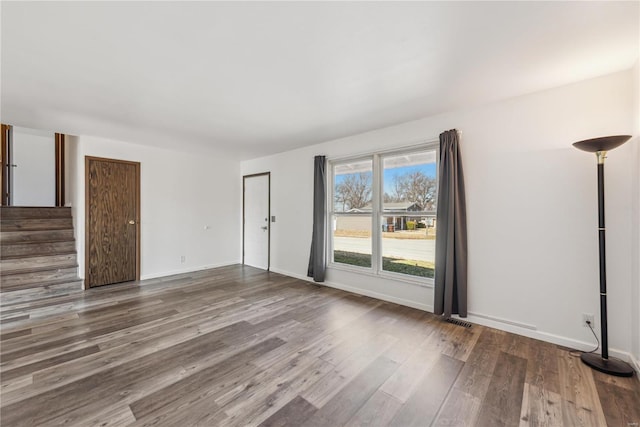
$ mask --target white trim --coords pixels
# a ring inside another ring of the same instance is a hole
[[[371,156],[375,154],[380,155],[390,154],[396,152],[411,151],[415,149],[425,148],[431,145],[439,146],[439,136],[429,139],[410,142],[405,145],[393,146],[395,147],[384,150],[373,151],[365,151],[338,157],[326,157],[326,160],[330,162],[339,162],[353,160],[367,156]]]
[[[594,347],[594,343],[582,341],[538,330],[536,326],[522,323],[516,321],[480,314],[469,314],[468,318],[461,318],[463,320],[504,331],[516,334],[562,346],[582,351],[591,351]],[[616,349],[609,349],[609,353],[614,357],[629,362],[632,358],[631,353]]]
[[[482,318],[486,319],[490,321],[497,322],[521,328],[532,330],[537,330],[537,326],[533,325],[519,322],[494,316],[479,313],[469,312],[467,314],[475,318],[475,317]],[[478,323],[480,322],[475,322]]]
[[[364,267],[330,261],[327,265],[327,269],[342,271],[354,274],[366,275],[370,277],[381,278],[416,286],[433,289],[434,285],[434,278],[422,278],[418,276],[412,276],[407,274],[397,273],[382,270],[378,273],[375,272],[372,267]],[[425,284],[422,279],[429,281]]]
[[[210,269],[230,266],[233,265],[242,264],[237,260],[220,263],[210,264],[200,266],[181,269],[141,275],[140,281],[145,280],[174,275],[187,273]]]
[[[384,301],[395,303],[401,305],[410,307],[429,312],[433,312],[433,306],[395,297],[388,295],[356,288],[341,284],[327,281],[320,283],[314,282],[311,278],[287,271],[272,268],[271,271],[280,274],[292,277],[318,285],[325,286],[349,292],[356,294],[370,297]]]
[[[640,360],[636,359],[633,355],[634,354],[630,354],[630,362],[632,365],[636,372],[636,378],[640,378]]]
[[[434,278],[425,277],[419,276],[413,276],[408,274],[398,273],[393,272],[384,270],[381,268],[377,276],[378,277],[396,281],[404,283],[432,289],[434,286]]]
[[[381,218],[383,195],[383,172],[381,168],[383,164],[379,154],[374,154],[373,159],[372,195],[371,205],[372,207],[372,230],[371,239],[372,251],[371,262],[374,274],[379,275],[382,270],[382,243]]]
[[[366,275],[372,277],[379,277],[374,271],[372,267],[357,266],[333,261],[329,261],[327,264],[327,269],[333,269],[341,271],[345,271],[350,273]]]

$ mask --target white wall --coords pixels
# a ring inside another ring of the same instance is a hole
[[[87,136],[67,137],[67,170],[69,177],[67,204],[72,206],[75,224],[80,274],[84,275],[85,169],[85,156],[93,156],[141,162],[141,279],[236,263],[240,262],[240,222],[238,214],[241,210],[241,184],[239,162],[227,159],[223,156],[198,155]],[[183,264],[180,257],[184,255],[186,259]]]
[[[13,184],[12,205],[17,206],[55,206],[55,134],[51,132],[13,126],[13,163],[18,166],[13,169]]]
[[[632,204],[632,275],[631,284],[633,288],[630,301],[632,312],[631,333],[632,331],[632,354],[635,360],[636,368],[640,373],[640,137],[640,61],[638,61],[632,70],[634,82],[633,91],[634,98],[633,115],[635,121],[634,128],[634,137],[631,142],[633,151],[632,160],[634,168],[632,176],[632,192],[631,196]]]
[[[276,155],[242,162],[242,174],[272,171],[272,214],[279,218],[272,226],[272,270],[298,277],[306,276],[311,233],[313,178],[313,155],[323,154],[333,158],[432,140],[445,130],[455,128],[460,130],[467,191],[469,246],[469,320],[566,345],[587,349],[595,342],[589,331],[581,325],[581,313],[598,313],[598,266],[596,168],[595,155],[576,150],[570,144],[581,139],[633,131],[633,74],[628,71],[464,111],[440,115]],[[610,314],[609,319],[611,353],[628,358],[632,341],[630,328],[633,261],[631,255],[632,206],[629,196],[632,186],[633,144],[627,144],[610,153],[607,163],[607,237]],[[433,308],[432,288],[329,269],[326,284],[428,310]]]

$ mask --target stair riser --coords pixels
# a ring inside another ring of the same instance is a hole
[[[35,272],[9,275],[2,277],[0,288],[3,292],[6,291],[17,288],[22,288],[27,285],[38,284],[45,282],[55,281],[68,279],[70,281],[77,280],[77,268],[74,267],[70,268],[57,269]]]
[[[31,231],[6,231],[0,232],[0,243],[4,244],[8,243],[23,242],[61,241],[67,241],[75,239],[73,229],[65,229],[63,230],[53,230]]]
[[[42,286],[34,285],[26,286],[22,288],[17,288],[2,293],[2,297],[0,300],[0,306],[8,308],[12,305],[35,301],[65,295],[74,292],[81,291],[83,287],[81,280],[76,279],[75,281],[64,282],[57,284],[51,284]]]
[[[2,219],[0,222],[0,231],[11,231],[34,230],[48,230],[73,229],[73,223],[71,218],[54,218],[52,219]]]
[[[3,244],[1,249],[0,258],[3,259],[20,257],[41,256],[47,255],[66,254],[75,252],[75,241],[66,241],[62,242],[34,243]]]
[[[13,301],[27,301],[59,295],[72,291],[82,290],[82,283],[77,276],[77,261],[71,208],[37,207],[0,207],[0,292],[2,296],[0,303],[5,306]]]
[[[26,219],[41,218],[39,219],[48,218],[71,218],[71,208],[67,207],[12,207],[4,207],[0,208],[0,219]]]
[[[17,272],[25,272],[25,270],[43,268],[47,267],[51,269],[60,268],[73,267],[77,265],[77,257],[75,253],[74,254],[54,255],[48,256],[8,259],[0,261],[0,275],[4,276],[10,274]]]

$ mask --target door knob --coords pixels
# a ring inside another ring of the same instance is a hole
[[[260,228],[266,231],[268,227],[267,226],[263,226]]]
[[[133,220],[129,220],[128,223],[130,225],[134,225],[135,223],[135,221]]]

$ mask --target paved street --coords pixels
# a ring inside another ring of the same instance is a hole
[[[400,239],[382,238],[382,246],[383,256],[395,257],[400,258],[435,262],[435,240],[418,240]],[[371,253],[371,239],[366,238],[344,237],[334,237],[334,249],[344,251],[360,253]]]

